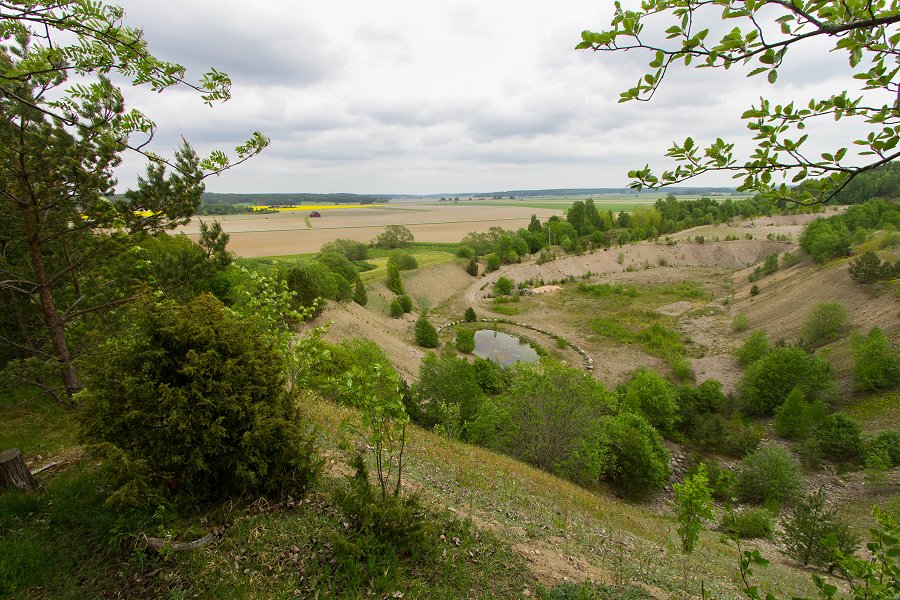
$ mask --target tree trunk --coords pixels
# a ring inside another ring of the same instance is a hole
[[[0,453],[0,490],[10,488],[15,488],[22,491],[29,491],[37,489],[39,485],[32,475],[24,460],[22,453],[19,449],[11,449]]]
[[[40,239],[40,221],[39,216],[32,214],[31,207],[22,207],[22,214],[25,224],[29,247],[29,258],[38,288],[41,310],[56,357],[59,362],[63,382],[69,399],[76,393],[82,389],[74,367],[72,356],[65,337],[65,327],[57,312],[50,284],[45,267]]]

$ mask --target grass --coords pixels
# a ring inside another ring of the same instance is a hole
[[[408,252],[413,255],[418,263],[419,268],[432,265],[436,265],[456,261],[455,254],[450,253],[439,250],[412,249]],[[366,261],[376,267],[372,270],[366,271],[359,275],[364,283],[369,283],[386,278],[387,274],[387,263],[389,252],[383,251],[384,253],[380,255],[370,252],[370,257]]]
[[[47,395],[40,392],[35,388],[22,386],[0,394],[0,420],[4,425],[0,429],[0,450],[11,448],[19,448],[27,459],[38,457],[52,457],[74,446],[77,433],[77,427],[72,410],[63,407]]]
[[[305,217],[304,221],[307,228],[308,229],[312,229],[313,227],[310,217]]]
[[[244,598],[302,597],[385,598],[398,591],[411,598],[520,598],[528,588],[542,598],[644,598],[641,588],[653,595],[695,593],[701,579],[714,597],[736,597],[737,552],[715,532],[704,532],[691,560],[688,583],[681,579],[685,571],[673,518],[655,504],[644,506],[620,502],[605,488],[587,490],[504,456],[411,426],[407,445],[406,490],[415,489],[423,499],[424,513],[436,535],[430,557],[410,555],[399,542],[357,535],[336,493],[346,484],[339,465],[338,431],[347,418],[356,416],[353,410],[308,396],[303,403],[306,418],[320,429],[322,450],[331,458],[331,471],[309,495],[289,502],[237,500],[201,511],[163,509],[117,512],[103,505],[103,475],[88,461],[44,478],[44,489],[37,493],[0,492],[0,596],[23,598],[169,597]],[[542,590],[514,545],[557,556],[561,563],[575,556],[613,580],[597,586],[570,584]],[[778,590],[780,596],[815,594],[807,573],[775,560],[768,569],[758,569],[753,580],[765,591]],[[145,549],[141,533],[186,541],[200,536],[216,525],[226,527],[217,543],[189,553],[158,553]],[[37,420],[30,436],[65,437],[72,430],[74,418],[67,411],[59,420]]]
[[[892,390],[863,396],[852,401],[842,408],[843,412],[854,418],[866,432],[876,432],[897,426],[897,408],[900,404],[900,391]]]

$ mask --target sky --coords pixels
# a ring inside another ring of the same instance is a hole
[[[701,144],[721,137],[749,148],[740,114],[760,96],[804,99],[846,87],[846,59],[813,47],[792,53],[775,86],[737,71],[679,69],[672,73],[651,103],[618,103],[619,93],[636,82],[650,57],[641,53],[598,53],[574,50],[583,29],[601,30],[610,24],[612,2],[580,0],[411,1],[307,0],[123,0],[127,24],[143,29],[154,55],[183,64],[195,79],[211,66],[228,73],[233,81],[233,99],[210,108],[188,90],[170,89],[159,95],[143,88],[126,88],[126,101],[147,113],[159,126],[152,150],[168,154],[184,137],[201,152],[233,148],[259,129],[272,140],[262,155],[207,182],[208,192],[278,192],[435,194],[544,188],[626,187],[628,170],[648,164],[658,169],[672,165],[663,156],[671,143],[692,134]],[[128,156],[117,173],[121,188],[132,185],[143,168],[140,157]],[[734,185],[728,174],[713,174],[692,183],[706,186]],[[823,148],[847,138],[847,132],[825,129]]]

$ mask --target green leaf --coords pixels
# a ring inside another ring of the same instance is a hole
[[[768,82],[773,85],[776,81],[778,76],[777,71],[773,69],[773,70],[769,71],[768,78]]]

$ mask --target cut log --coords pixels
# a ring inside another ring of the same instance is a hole
[[[0,490],[9,488],[13,488],[24,491],[30,491],[38,488],[39,484],[32,474],[25,462],[22,454],[19,449],[11,449],[0,453]]]

